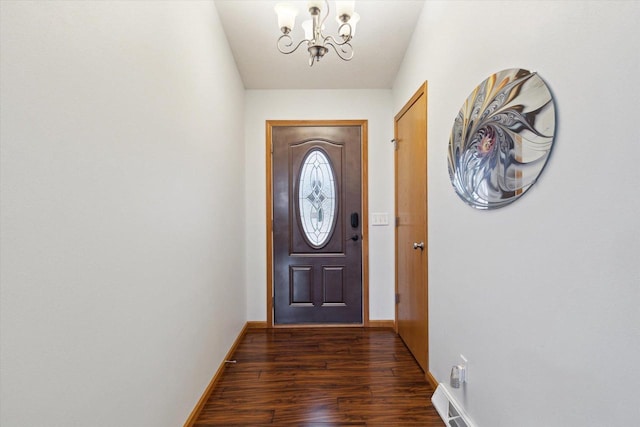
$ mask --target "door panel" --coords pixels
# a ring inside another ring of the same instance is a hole
[[[278,126],[272,128],[273,248],[273,304],[274,324],[337,323],[363,323],[362,240],[361,224],[352,225],[351,218],[352,213],[362,214],[361,160],[362,138],[360,126]]]
[[[398,295],[396,307],[396,319],[397,331],[424,371],[428,373],[428,313],[427,264],[428,256],[427,233],[427,138],[426,122],[427,111],[426,82],[395,118],[396,159],[396,215],[397,219],[396,234],[396,291]]]
[[[289,281],[291,286],[290,293],[290,304],[296,306],[311,306],[313,303],[313,291],[312,286],[313,282],[312,277],[312,266],[290,266],[290,277]]]

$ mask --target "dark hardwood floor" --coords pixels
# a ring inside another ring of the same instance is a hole
[[[431,404],[430,398],[434,390],[425,379],[424,374],[398,336],[390,329],[358,328],[302,328],[298,329],[249,329],[232,357],[237,363],[228,365],[195,423],[196,427],[215,426],[338,426],[349,425],[372,426],[444,426],[443,422]]]

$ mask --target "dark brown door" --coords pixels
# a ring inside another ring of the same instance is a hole
[[[361,126],[279,126],[272,129],[273,253],[274,324],[333,323],[363,323],[362,292],[361,149]]]
[[[395,159],[396,189],[396,214],[397,218],[396,239],[396,291],[398,295],[396,309],[396,319],[397,331],[424,371],[428,373],[428,307],[427,268],[428,253],[427,236],[427,132],[426,121],[427,117],[426,82],[395,117],[395,138],[397,146]]]

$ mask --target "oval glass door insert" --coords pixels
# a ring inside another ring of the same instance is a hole
[[[299,215],[304,234],[309,244],[315,248],[320,248],[327,243],[333,231],[337,212],[337,193],[335,175],[332,164],[324,152],[319,149],[312,149],[307,154],[300,169],[298,197]]]

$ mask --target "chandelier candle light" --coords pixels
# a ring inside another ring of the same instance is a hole
[[[336,19],[339,25],[338,31],[339,37],[337,39],[330,35],[326,36],[323,33],[325,22],[330,13],[328,0],[314,0],[306,2],[311,19],[301,23],[305,33],[305,38],[292,48],[294,43],[290,33],[294,27],[297,10],[292,3],[279,3],[274,7],[278,17],[278,25],[283,34],[278,38],[277,47],[281,53],[290,54],[296,51],[302,44],[306,42],[309,55],[309,65],[311,66],[318,61],[329,51],[328,46],[331,46],[341,59],[348,61],[352,59],[354,52],[350,42],[355,34],[356,25],[360,18],[358,14],[354,12],[354,1],[335,1],[337,13]],[[326,11],[325,15],[321,20],[322,11]]]

